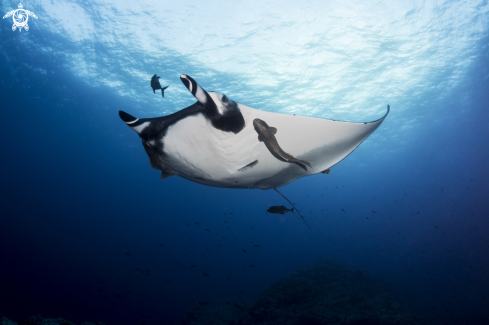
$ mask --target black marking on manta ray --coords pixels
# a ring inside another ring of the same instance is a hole
[[[190,116],[204,113],[204,108],[202,104],[197,102],[192,105],[175,113],[165,116],[154,118],[143,118],[139,119],[123,111],[119,111],[119,115],[122,120],[131,127],[135,127],[149,121],[149,125],[139,134],[140,138],[147,142],[151,140],[156,142],[152,145],[147,144],[159,154],[164,155],[163,148],[163,144],[161,141],[165,136],[169,127],[181,120]]]
[[[256,160],[248,164],[243,167],[242,167],[237,170],[242,172],[251,168],[252,168],[257,165],[258,161],[259,160]]]
[[[188,89],[197,99],[198,93],[197,94],[199,88],[203,91],[206,98],[204,106],[204,114],[215,128],[225,132],[232,132],[236,134],[240,132],[245,126],[244,118],[236,103],[233,101],[228,99],[227,96],[223,95],[222,102],[226,111],[221,114],[218,109],[214,101],[207,92],[201,87],[197,83],[193,78],[187,75],[182,75],[181,80]]]

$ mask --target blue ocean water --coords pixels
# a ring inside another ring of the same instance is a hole
[[[392,282],[396,295],[428,324],[488,324],[489,295],[489,174],[487,170],[489,131],[488,1],[346,1],[343,5],[318,3],[281,5],[276,2],[231,5],[224,2],[133,3],[96,1],[37,1],[22,3],[40,18],[29,18],[29,31],[12,31],[12,17],[2,19],[0,27],[1,186],[0,249],[0,315],[19,321],[37,313],[62,317],[74,322],[101,320],[106,324],[177,323],[200,301],[211,299],[255,299],[275,280],[324,256]],[[392,111],[381,126],[346,159],[331,169],[331,173],[302,178],[280,189],[304,215],[312,230],[296,214],[272,215],[264,213],[270,206],[288,203],[271,190],[235,190],[203,186],[175,176],[160,181],[158,172],[151,168],[138,136],[119,119],[119,109],[139,117],[162,116],[183,108],[196,101],[179,80],[181,72],[192,76],[207,89],[225,93],[232,99],[261,110],[353,121],[369,121],[381,117],[389,103]],[[151,91],[149,80],[156,72],[168,86],[164,99]],[[1,16],[19,7],[15,1],[0,1]]]

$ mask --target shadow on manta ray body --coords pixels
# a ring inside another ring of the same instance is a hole
[[[190,76],[183,74],[179,78],[197,101],[188,107],[169,115],[155,118],[138,118],[119,110],[119,117],[139,135],[152,167],[161,171],[161,179],[174,175],[205,185],[229,188],[243,188],[276,189],[301,177],[312,175],[325,171],[345,158],[372,133],[379,127],[389,112],[389,106],[386,114],[379,119],[371,122],[355,123],[309,117],[275,113],[258,110],[232,100],[223,94],[215,92],[207,92]],[[151,80],[152,89],[163,89],[159,83],[156,73]]]

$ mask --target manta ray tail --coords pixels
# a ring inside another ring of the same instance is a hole
[[[292,213],[294,209],[296,210],[303,220],[310,230],[312,228],[309,226],[300,212],[291,201],[287,199],[284,195],[275,188],[272,188],[283,197],[293,206],[292,211]]]

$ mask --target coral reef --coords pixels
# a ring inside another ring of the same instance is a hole
[[[24,321],[14,322],[6,318],[7,317],[0,316],[0,325],[75,325],[75,324],[62,318],[48,318],[39,314],[34,316],[30,317]],[[79,325],[106,325],[100,321],[93,323],[85,321]]]
[[[334,325],[418,325],[422,322],[404,305],[396,300],[390,289],[389,284],[378,278],[372,277],[365,272],[349,269],[339,263],[321,258],[311,266],[302,267],[275,282],[259,296],[255,302],[249,305],[241,304],[237,308],[234,303],[210,302],[202,304],[189,312],[183,324],[190,325],[218,325],[222,324],[243,325],[259,324],[266,325]]]

